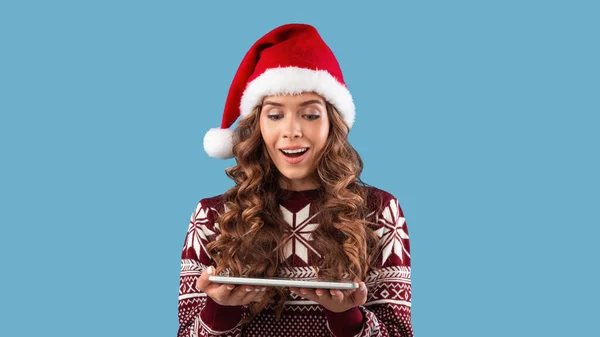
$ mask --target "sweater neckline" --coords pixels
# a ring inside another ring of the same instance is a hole
[[[283,190],[284,194],[287,198],[285,199],[292,200],[297,200],[306,199],[310,201],[314,200],[318,198],[320,194],[320,190],[318,189],[310,189],[306,190],[297,191],[293,190]]]

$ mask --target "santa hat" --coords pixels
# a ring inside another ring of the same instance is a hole
[[[305,24],[287,24],[274,29],[254,43],[243,59],[231,84],[225,105],[221,127],[210,129],[204,137],[204,148],[209,156],[224,159],[233,157],[233,132],[230,128],[238,117],[248,116],[256,106],[260,105],[264,97],[281,94],[300,94],[304,92],[315,92],[334,105],[348,127],[352,127],[355,116],[355,108],[352,97],[345,84],[340,67],[333,53],[323,40],[315,28]]]

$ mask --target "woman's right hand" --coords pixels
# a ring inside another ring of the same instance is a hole
[[[220,284],[209,281],[209,276],[215,273],[215,269],[211,266],[206,268],[198,279],[196,285],[197,289],[205,293],[217,303],[226,306],[236,306],[245,305],[253,301],[260,302],[265,294],[266,287],[259,287],[246,285],[242,286],[237,286],[230,284]]]

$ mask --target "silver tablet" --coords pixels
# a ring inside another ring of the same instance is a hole
[[[312,280],[298,280],[278,278],[256,278],[238,277],[216,276],[209,276],[209,281],[216,283],[232,284],[237,285],[251,285],[258,286],[281,287],[306,288],[336,289],[343,290],[349,290],[356,289],[360,286],[358,283],[350,282],[336,282]]]

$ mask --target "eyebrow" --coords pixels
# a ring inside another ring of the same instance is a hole
[[[323,103],[319,100],[309,100],[307,101],[301,102],[299,106],[302,107],[312,104],[318,104],[322,106],[323,106]],[[283,104],[271,101],[265,101],[264,103],[263,101],[263,106],[267,105],[271,105],[279,107],[282,107],[283,105]]]

